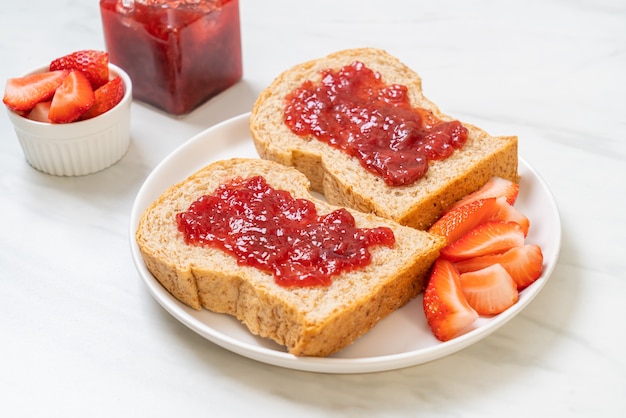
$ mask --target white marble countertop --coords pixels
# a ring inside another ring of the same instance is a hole
[[[59,178],[39,173],[27,164],[5,111],[0,114],[0,338],[0,414],[7,417],[374,416],[626,416],[626,333],[624,302],[626,295],[626,185],[626,4],[623,0],[549,1],[329,1],[309,2],[241,0],[244,80],[185,118],[172,118],[136,102],[132,105],[131,148],[118,164],[100,173],[83,177]],[[283,68],[339,49],[363,46],[384,48],[420,72],[426,94],[448,114],[483,127],[491,133],[519,135],[521,156],[541,174],[558,200],[563,230],[560,260],[547,285],[522,313],[484,340],[456,353],[418,366],[371,374],[322,374],[285,369],[241,357],[211,343],[178,322],[156,303],[140,280],[129,253],[129,214],[137,192],[147,175],[169,153],[192,136],[225,119],[249,111],[256,96]],[[97,0],[25,1],[4,3],[0,20],[0,82],[17,75],[50,59],[77,49],[104,49]]]

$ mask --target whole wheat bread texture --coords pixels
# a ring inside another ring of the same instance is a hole
[[[432,111],[436,117],[444,121],[455,120],[441,112],[437,106],[423,95],[421,80],[418,74],[394,57],[383,50],[366,48],[339,51],[325,57],[297,65],[279,75],[258,97],[251,113],[250,130],[258,153],[263,158],[296,168],[308,177],[314,190],[323,194],[330,203],[373,213],[419,229],[426,229],[441,216],[445,209],[464,196],[478,189],[491,177],[497,176],[518,182],[517,136],[494,137],[477,127],[463,122],[468,131],[468,138],[463,148],[444,160],[431,162],[426,175],[412,184],[399,187],[390,187],[380,178],[364,169],[358,160],[341,151],[311,137],[302,138],[294,134],[283,122],[286,96],[308,80],[316,82],[320,81],[320,72],[325,69],[338,69],[358,61],[374,71],[380,73],[385,84],[400,84],[407,87],[412,106]]]
[[[345,347],[374,326],[382,319],[422,291],[431,266],[444,243],[441,237],[400,225],[390,220],[352,210],[358,228],[387,226],[393,229],[396,244],[391,248],[383,246],[371,247],[372,261],[367,267],[335,277],[329,286],[309,287],[284,287],[276,284],[273,275],[251,267],[238,265],[234,257],[218,249],[186,244],[182,233],[178,231],[175,218],[177,213],[187,210],[190,204],[235,177],[246,178],[260,174],[274,188],[288,191],[296,198],[305,198],[313,201],[320,215],[331,212],[337,208],[310,195],[308,179],[295,169],[269,161],[258,159],[233,159],[212,163],[164,192],[141,216],[136,233],[136,240],[147,267],[160,283],[175,297],[191,307],[235,316],[254,334],[269,338],[286,347],[291,354],[302,356],[327,356]]]

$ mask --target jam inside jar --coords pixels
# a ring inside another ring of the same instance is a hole
[[[132,79],[134,98],[174,115],[182,115],[188,113],[209,99],[235,84],[242,76],[241,38],[238,0],[99,0],[106,47],[110,61],[127,71]]]

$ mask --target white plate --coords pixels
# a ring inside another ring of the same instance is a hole
[[[191,329],[219,346],[249,358],[270,364],[293,369],[329,373],[360,373],[390,370],[424,363],[456,352],[486,337],[521,312],[545,285],[557,262],[561,240],[560,218],[555,200],[547,185],[525,161],[520,160],[519,171],[521,175],[520,192],[516,205],[532,222],[527,242],[541,245],[544,257],[544,271],[542,277],[522,292],[518,302],[502,314],[489,318],[480,318],[471,331],[450,341],[441,342],[434,338],[427,325],[422,308],[422,296],[418,297],[382,321],[373,329],[350,346],[328,358],[296,357],[286,352],[284,348],[267,339],[254,336],[237,320],[227,315],[191,309],[171,296],[148,271],[140,255],[134,236],[141,213],[169,187],[211,162],[232,157],[258,157],[250,137],[248,126],[249,114],[245,114],[221,123],[199,134],[182,145],[160,163],[147,178],[138,193],[131,212],[130,237],[132,255],[140,276],[155,299],[173,316]]]

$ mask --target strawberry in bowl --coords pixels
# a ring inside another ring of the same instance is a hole
[[[129,76],[120,68],[110,63],[106,51],[82,50],[54,59],[47,65],[29,72],[25,75],[7,80],[3,100],[29,165],[45,173],[62,176],[85,175],[99,171],[112,165],[124,155],[130,143],[130,106],[132,99],[132,85]]]

